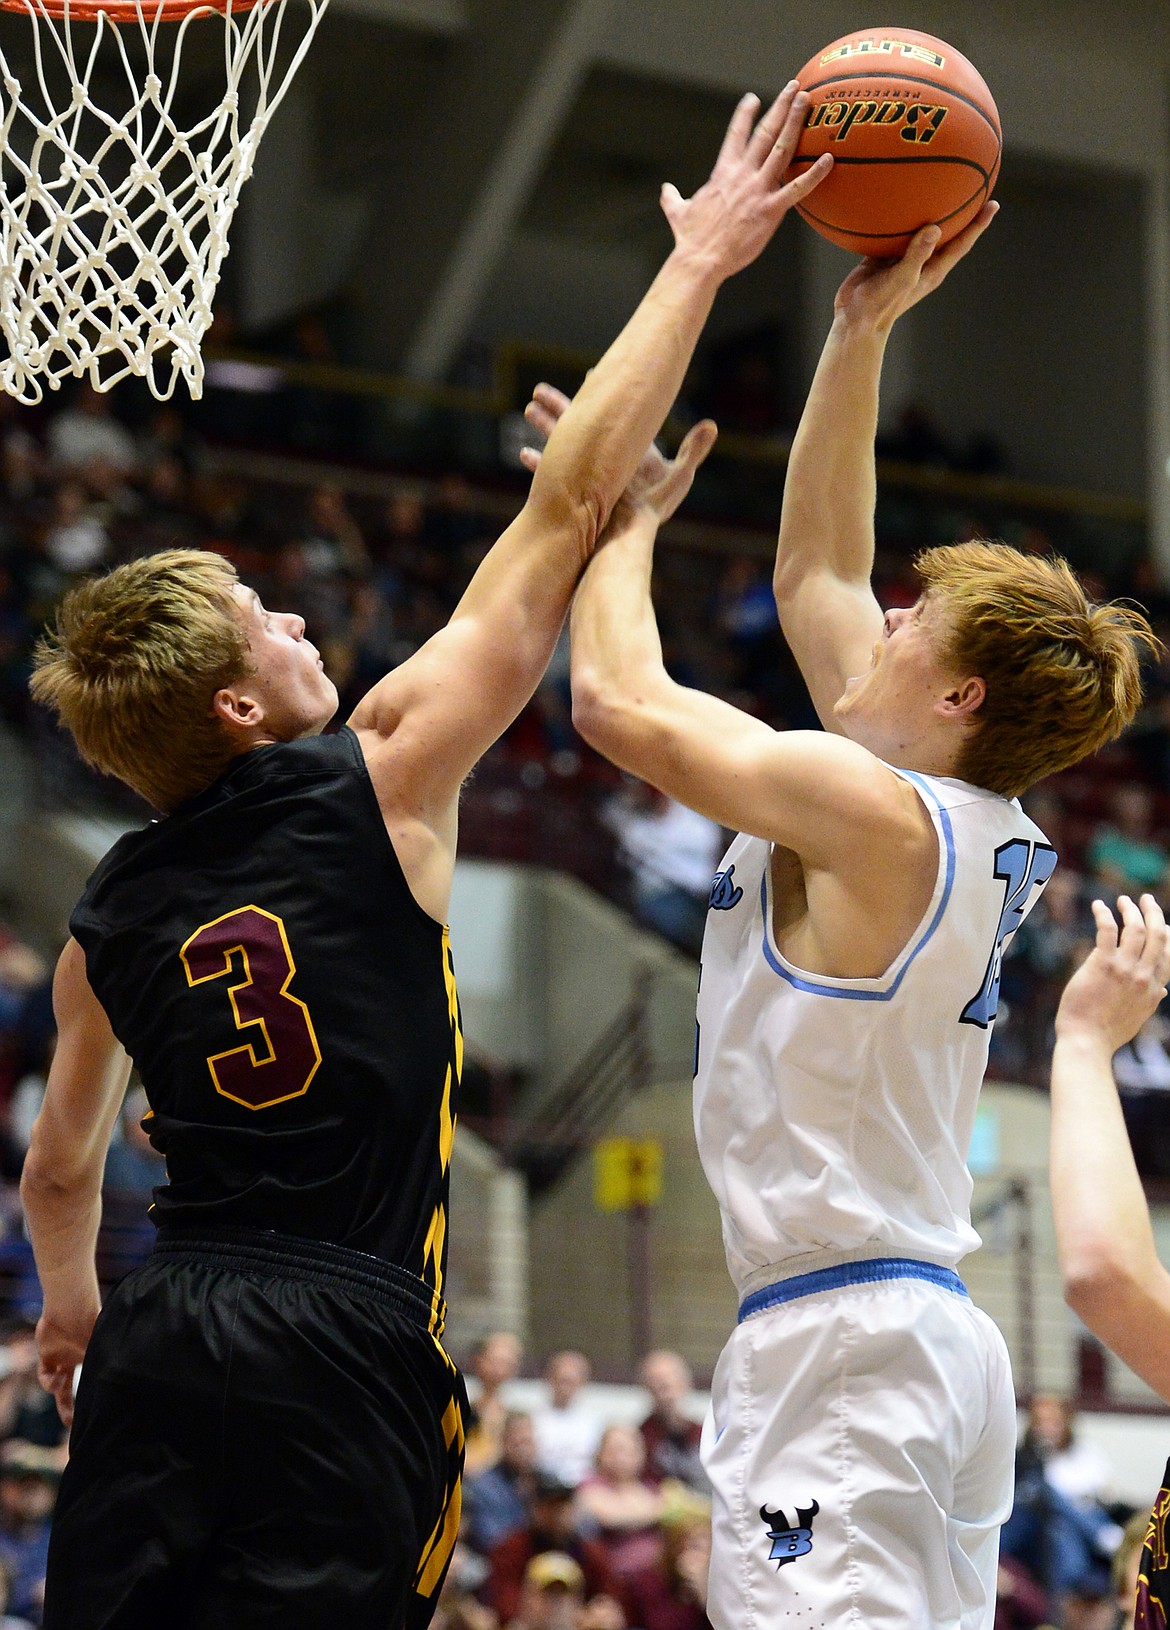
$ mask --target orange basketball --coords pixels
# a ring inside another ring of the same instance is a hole
[[[944,242],[970,223],[991,194],[1000,166],[1002,135],[997,108],[984,79],[962,54],[937,38],[910,29],[882,28],[848,34],[814,56],[797,76],[812,105],[788,177],[798,175],[826,151],[836,160],[830,174],[797,209],[824,237],[856,253],[884,258],[901,256],[916,231],[930,222],[942,226]]]

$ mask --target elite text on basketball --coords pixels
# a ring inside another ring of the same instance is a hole
[[[901,57],[924,62],[941,70],[945,65],[946,58],[926,46],[915,42],[881,38],[846,41],[823,55],[820,60],[822,66],[827,66],[835,61],[854,56],[898,53]]]

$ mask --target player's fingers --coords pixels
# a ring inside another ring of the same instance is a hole
[[[1122,894],[1118,899],[1118,910],[1122,925],[1118,945],[1121,952],[1136,963],[1140,957],[1145,941],[1145,924],[1141,911],[1131,897]]]
[[[685,206],[685,201],[678,189],[673,183],[663,183],[660,195],[660,205],[669,223],[673,224]]]
[[[693,472],[702,464],[715,444],[718,434],[718,428],[714,421],[707,419],[698,423],[690,429],[680,445],[676,458],[676,463]]]
[[[833,157],[829,154],[823,154],[805,171],[784,186],[779,195],[786,208],[799,202],[810,193],[827,177],[833,167]]]
[[[1096,926],[1096,949],[1106,953],[1116,948],[1118,937],[1118,928],[1115,918],[1107,905],[1100,898],[1092,901],[1092,912]]]
[[[521,448],[519,455],[520,464],[531,473],[535,473],[541,461],[542,455],[540,451],[526,446]]]
[[[741,97],[729,123],[720,151],[717,163],[737,158],[743,153],[747,145],[760,104],[760,98],[750,91]]]
[[[1141,955],[1142,966],[1153,976],[1158,978],[1158,983],[1165,983],[1165,977],[1157,974],[1166,959],[1170,935],[1162,909],[1153,895],[1146,893],[1140,897],[1139,903],[1145,930],[1145,940]]]
[[[526,421],[546,439],[550,436],[557,421],[557,416],[549,411],[536,401],[530,401],[525,408],[524,415]]]
[[[902,266],[917,277],[936,251],[941,235],[941,227],[932,223],[920,229],[913,238],[902,258]]]
[[[1155,897],[1150,892],[1145,892],[1139,898],[1138,905],[1148,931],[1158,931],[1166,926],[1166,920],[1163,911]]]
[[[569,407],[571,399],[567,394],[549,383],[541,380],[534,389],[533,397],[544,409],[558,417]]]
[[[66,1426],[71,1424],[73,1409],[73,1382],[74,1370],[72,1366],[63,1369],[58,1366],[47,1366],[42,1364],[38,1366],[38,1379],[43,1389],[54,1397],[60,1417]]]
[[[933,263],[941,278],[947,274],[953,265],[967,254],[990,225],[999,211],[999,204],[993,201],[984,205],[981,211],[970,224],[938,250]]]
[[[794,143],[807,115],[808,95],[801,91],[797,80],[790,80],[767,111],[758,121],[748,144],[747,155],[759,165],[770,159],[777,145],[790,140]]]

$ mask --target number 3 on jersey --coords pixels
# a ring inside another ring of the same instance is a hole
[[[995,1018],[998,1010],[1003,956],[1008,943],[1022,922],[1035,897],[1044,887],[1055,869],[1057,858],[1055,851],[1046,845],[1035,844],[1024,839],[1014,839],[996,850],[994,877],[1005,884],[1004,901],[994,946],[980,990],[967,1004],[960,1017],[960,1022],[988,1028]]]
[[[232,975],[238,965],[240,975],[227,988],[237,1030],[252,1036],[241,1044],[206,1058],[217,1092],[251,1110],[263,1109],[305,1093],[321,1062],[321,1054],[308,1008],[287,990],[296,970],[282,918],[251,904],[201,926],[183,945],[180,952],[190,987]]]

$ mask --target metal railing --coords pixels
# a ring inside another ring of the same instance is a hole
[[[199,422],[209,438],[350,464],[392,464],[419,472],[453,469],[498,481],[517,471],[508,447],[509,431],[537,379],[546,378],[572,392],[597,358],[576,351],[515,340],[495,348],[488,383],[480,387],[424,383],[387,373],[250,352],[208,353],[209,404]],[[1123,570],[1145,552],[1148,508],[1140,499],[989,473],[890,459],[879,459],[878,536],[906,531],[910,546],[944,540],[967,523],[993,535],[1015,525],[1041,528],[1074,563],[1109,572]],[[769,553],[792,438],[788,433],[750,434],[725,429],[688,502],[687,517],[669,530],[675,542],[720,547],[749,552]],[[235,392],[215,387],[218,368],[252,370],[257,386],[238,394],[238,412],[230,411]],[[679,436],[687,425],[671,421],[666,435]]]
[[[1014,1286],[1014,1335],[1012,1356],[1017,1395],[1025,1402],[1039,1390],[1036,1331],[1036,1240],[1033,1216],[1032,1186],[1028,1178],[1016,1176],[1006,1180],[998,1191],[988,1196],[972,1213],[972,1223],[977,1231],[1006,1224],[1011,1236],[1012,1274]]]

